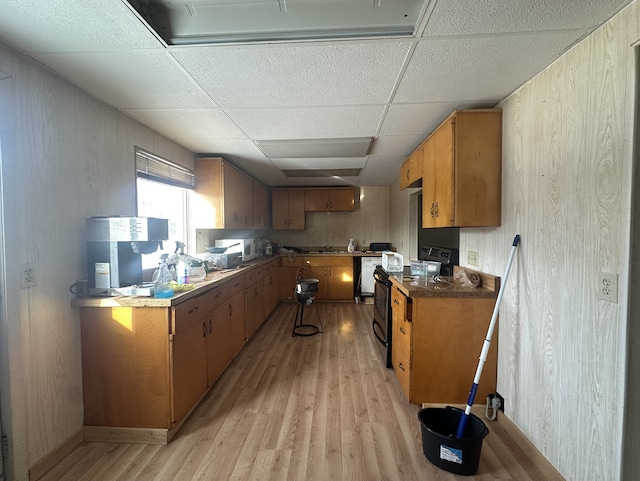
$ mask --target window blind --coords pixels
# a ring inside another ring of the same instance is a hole
[[[136,147],[135,151],[137,176],[150,180],[193,190],[195,186],[195,180],[193,171],[147,151]]]

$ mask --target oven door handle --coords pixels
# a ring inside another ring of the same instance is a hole
[[[374,319],[372,322],[372,329],[375,336],[378,340],[380,342],[386,347],[388,347],[388,343],[387,340],[382,339],[378,334],[376,327],[377,326],[381,327],[378,322]]]
[[[379,274],[375,272],[374,272],[373,276],[376,282],[378,282],[383,285],[388,287],[391,286],[391,281],[387,279],[385,279]]]

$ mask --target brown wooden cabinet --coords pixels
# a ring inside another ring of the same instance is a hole
[[[440,125],[427,139],[423,145],[423,170],[422,174],[423,202],[422,224],[423,228],[438,227],[450,227],[499,226],[501,222],[502,137],[501,133],[502,117],[500,110],[464,110],[455,112]]]
[[[462,404],[466,403],[495,302],[494,298],[448,297],[407,297],[394,285],[392,292],[393,331],[392,336],[392,362],[394,370],[406,397],[411,403],[441,403]],[[497,330],[495,330],[476,395],[479,400],[496,391],[497,361]]]
[[[86,438],[95,441],[130,441],[166,444],[187,416],[245,343],[244,280],[240,276],[216,284],[203,292],[171,307],[157,307],[143,306],[144,301],[133,301],[131,306],[118,306],[116,302],[78,299],[74,302],[81,307],[81,331],[83,386]]]
[[[245,309],[246,335],[247,339],[251,338],[255,332],[260,326],[264,320],[264,307],[265,301],[263,277],[264,277],[264,267],[260,266],[252,269],[245,274]]]
[[[304,190],[300,189],[285,189],[281,190],[272,190],[272,225],[273,229],[286,229],[290,230],[297,229],[304,229],[305,225],[304,196]]]
[[[262,184],[254,180],[252,183],[253,187],[253,228],[262,230],[270,228],[270,206],[271,202],[269,189]]]
[[[416,149],[414,150],[401,166],[399,184],[400,190],[411,187],[420,187],[423,175],[422,169],[423,163],[423,145],[421,145]]]
[[[307,256],[303,258],[304,272],[304,278],[316,278],[319,280],[317,293],[314,299],[321,300],[353,300],[354,296],[353,269],[353,258],[350,256],[342,256],[321,255],[317,256]]]
[[[277,258],[268,263],[264,268],[263,280],[264,306],[263,319],[266,319],[276,307],[280,300],[280,293],[281,289],[279,280],[280,278],[280,273],[281,259]]]
[[[280,287],[280,298],[288,300],[294,299],[294,289],[299,269],[304,268],[300,272],[300,277],[306,278],[311,277],[309,269],[303,267],[303,256],[296,256],[293,260],[285,256],[281,260],[281,266],[279,275]]]
[[[253,194],[255,181],[245,174],[221,158],[200,158],[195,161],[196,202],[192,220],[195,228],[241,229],[254,228],[254,207]]]
[[[354,191],[352,188],[336,188],[332,189],[305,189],[304,210],[312,212],[344,212],[353,211],[355,202]]]

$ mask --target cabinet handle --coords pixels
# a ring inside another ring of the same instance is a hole
[[[207,329],[206,322],[203,322],[203,338],[206,337],[207,331]]]
[[[406,333],[402,327],[400,327],[399,330],[402,334],[406,334]]]
[[[397,305],[400,305],[399,301],[397,299],[393,299],[393,303]]]
[[[433,202],[431,205],[430,211],[432,219],[433,218],[435,217],[435,205]]]
[[[199,309],[199,306],[197,306],[192,309],[188,311],[188,314],[191,314],[195,312]]]
[[[209,334],[213,333],[212,332],[212,320],[210,317],[209,322]]]
[[[439,214],[438,202],[435,202],[435,216],[436,218],[440,215]]]
[[[231,304],[229,306],[229,316],[231,317],[233,313],[233,308]]]
[[[399,363],[398,368],[404,372],[405,370],[405,368],[403,364],[401,363]]]

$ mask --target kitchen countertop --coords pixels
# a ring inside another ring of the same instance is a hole
[[[222,282],[226,282],[244,273],[253,268],[266,264],[279,257],[288,260],[288,254],[278,254],[268,257],[262,257],[233,269],[225,269],[218,271],[209,272],[205,280],[195,283],[194,289],[175,293],[173,297],[164,299],[160,298],[139,296],[84,297],[71,299],[71,305],[75,307],[172,307],[200,295],[209,290],[214,288]],[[309,256],[316,257],[339,256],[357,257],[370,256],[380,256],[382,252],[366,252],[356,251],[352,253],[341,251],[320,252],[315,251],[296,253],[296,257],[304,257]]]
[[[417,281],[400,273],[394,274],[390,274],[390,279],[393,285],[397,287],[402,293],[409,297],[446,297],[469,298],[496,298],[498,294],[500,283],[500,277],[464,268],[467,272],[472,272],[478,274],[481,280],[480,286],[475,288],[469,287],[462,287],[460,283],[456,281],[451,285],[441,284],[427,281],[426,278]],[[454,273],[462,268],[458,266],[454,266]],[[453,277],[445,277],[445,279],[453,281]]]

